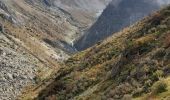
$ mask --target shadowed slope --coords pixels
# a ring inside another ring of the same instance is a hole
[[[113,0],[98,19],[88,31],[75,43],[75,48],[76,46],[77,50],[83,50],[97,43],[97,42],[102,40],[116,32],[117,32],[126,27],[133,24],[134,23],[139,20],[148,15],[156,10],[157,10],[160,8],[160,4],[158,4],[156,0]]]

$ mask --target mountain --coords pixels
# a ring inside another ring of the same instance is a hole
[[[67,2],[68,0],[64,2],[59,0],[0,0],[0,69],[0,100],[14,100],[22,91],[27,86],[33,86],[37,84],[47,78],[48,79],[51,75],[51,74],[60,69],[60,63],[63,63],[64,60],[69,58],[69,56],[76,52],[75,48],[72,45],[74,40],[80,36],[82,31],[84,30],[92,24],[98,16],[98,13],[107,6],[108,0],[94,0],[93,4],[94,3],[98,3],[98,5],[92,5],[89,0],[79,0],[71,1]],[[85,7],[90,9],[84,10]],[[80,6],[83,2],[84,6]]]
[[[86,50],[76,54],[67,60],[60,70],[56,72],[56,74],[48,80],[46,80],[36,87],[33,88],[21,96],[21,100],[34,98],[35,95],[36,100],[100,100],[163,100],[168,100],[170,95],[170,83],[169,79],[170,71],[170,51],[169,53],[170,45],[170,6],[169,6],[157,12],[156,12],[133,25],[124,29],[120,32],[116,33],[105,40]]]
[[[65,1],[61,0],[34,0],[34,1],[27,0],[27,2],[29,1],[30,4],[41,4],[42,6],[46,5],[48,9],[49,7],[52,11],[56,12],[57,10],[58,9],[62,11],[67,15],[69,15],[66,17],[70,17],[70,21],[71,19],[73,23],[76,24],[75,22],[76,22],[80,23],[76,26],[78,27],[86,27],[91,24],[92,24],[92,22],[99,16],[97,16],[107,5],[110,1],[111,0],[92,0],[94,1],[86,0],[66,0],[68,1],[64,0]],[[94,5],[95,4],[97,5]]]
[[[168,5],[169,1],[167,0],[128,0],[112,0],[112,1],[107,7],[102,14],[98,19],[85,33],[75,44],[75,47],[79,50],[83,50],[97,43],[97,42],[102,40],[116,32],[117,32],[126,27],[143,18],[143,17],[148,15],[161,7],[161,5],[165,4],[165,1]]]
[[[1,15],[11,22],[20,26],[21,27],[29,27],[34,32],[40,34],[35,34],[41,36],[42,40],[46,41],[44,42],[55,44],[56,47],[70,53],[75,51],[75,47],[72,47],[73,43],[78,37],[82,35],[82,31],[83,31],[90,27],[91,25],[95,20],[98,16],[99,12],[100,12],[106,7],[109,2],[109,0],[96,0],[92,2],[88,0],[84,1],[84,0],[67,1],[53,0],[27,0],[19,2],[16,0],[1,0],[0,5],[1,3]],[[99,5],[92,5],[92,3],[95,3]],[[31,27],[34,25],[34,28]],[[89,9],[84,9],[87,8]]]

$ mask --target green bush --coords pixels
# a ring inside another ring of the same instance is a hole
[[[167,83],[166,85],[165,81],[159,81],[155,83],[152,87],[152,93],[156,95],[160,93],[162,93],[166,91],[167,91]]]
[[[140,97],[143,93],[143,89],[141,88],[136,88],[138,89],[134,89],[136,90],[134,91],[132,96],[135,98],[136,97]]]

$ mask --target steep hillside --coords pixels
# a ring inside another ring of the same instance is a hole
[[[72,57],[65,62],[65,66],[58,71],[55,78],[50,80],[49,82],[44,82],[40,86],[35,88],[31,91],[22,96],[22,100],[25,98],[31,98],[30,95],[39,94],[36,99],[41,100],[45,99],[48,100],[98,100],[121,100],[142,99],[157,100],[162,99],[169,100],[170,91],[169,87],[170,61],[170,6],[158,12],[157,12],[128,28],[127,28],[107,39],[103,43],[99,43],[95,45],[95,46],[77,54]]]
[[[112,1],[107,7],[102,14],[89,30],[85,33],[83,37],[82,37],[75,43],[75,47],[79,50],[83,50],[93,45],[99,41],[102,40],[116,32],[117,32],[126,27],[130,25],[131,25],[145,16],[150,14],[152,12],[159,9],[165,2],[167,2],[166,4],[170,3],[168,0],[112,0]]]

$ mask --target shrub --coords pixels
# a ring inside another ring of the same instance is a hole
[[[161,78],[163,77],[164,73],[162,70],[157,70],[154,72],[153,73],[150,78],[152,81],[157,81]]]
[[[163,77],[164,72],[162,70],[158,70],[154,73],[160,78]]]
[[[165,39],[164,43],[165,47],[169,47],[170,45],[170,34],[168,34]]]
[[[157,59],[161,59],[159,60],[163,59],[166,54],[165,50],[160,50],[156,52],[156,53],[153,57],[153,58]]]
[[[136,91],[133,92],[133,97],[138,97],[142,95],[143,91],[143,89],[142,88],[138,88],[134,90]]]
[[[127,94],[123,96],[125,97],[122,98],[122,100],[132,100],[132,96]]]
[[[51,95],[53,96],[50,96],[44,99],[51,100],[56,100],[57,99],[55,95]]]
[[[152,94],[156,95],[163,92],[167,91],[167,83],[166,85],[165,81],[161,80],[163,81],[159,81],[155,83],[152,87]]]

